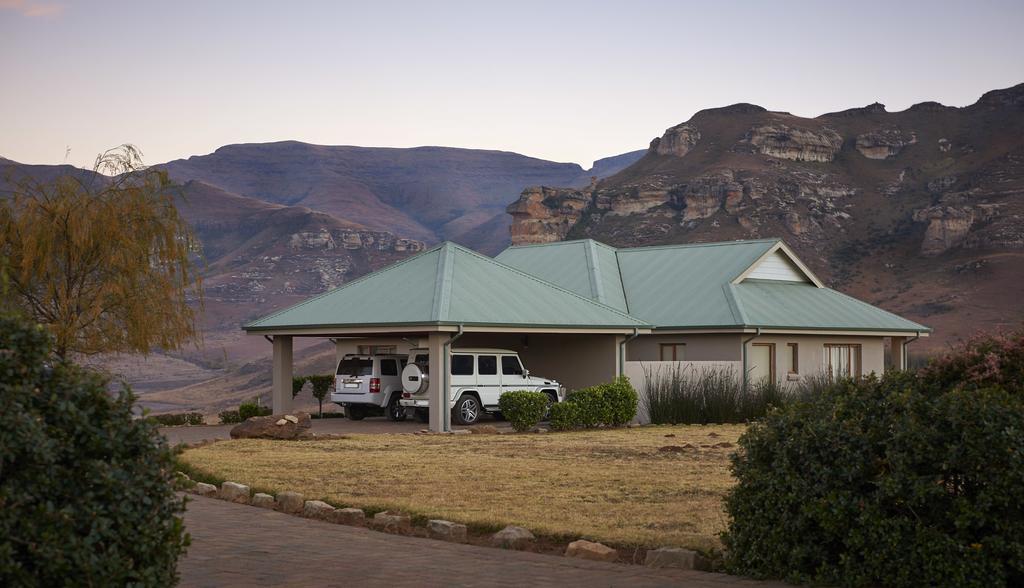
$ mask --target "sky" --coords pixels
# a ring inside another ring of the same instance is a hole
[[[208,153],[225,144],[295,140],[320,144],[401,147],[432,145],[505,150],[586,167],[595,159],[646,147],[651,139],[700,110],[744,101],[807,117],[881,101],[893,112],[930,99],[954,106],[969,105],[986,91],[1024,82],[1024,1],[863,1],[563,2],[551,1],[466,2],[149,1],[0,0],[0,156],[26,163],[90,165],[98,152],[127,142],[139,146],[149,164]]]

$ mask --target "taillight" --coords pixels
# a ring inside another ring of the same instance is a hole
[[[379,378],[371,378],[369,385],[369,393],[378,393],[381,391],[380,380]]]
[[[403,392],[402,397],[406,399],[411,398],[411,393],[407,392]]]

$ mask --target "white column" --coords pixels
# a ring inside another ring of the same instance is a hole
[[[292,403],[292,381],[293,377],[292,366],[292,337],[276,335],[273,339],[272,383],[272,401],[274,414],[283,414],[291,411]]]
[[[444,432],[444,420],[443,415],[450,409],[444,401],[443,387],[444,379],[444,366],[445,361],[444,354],[446,350],[443,344],[449,337],[448,333],[436,333],[429,333],[427,340],[427,347],[429,351],[429,367],[428,396],[430,408],[429,429],[433,432]]]
[[[907,365],[903,344],[906,340],[906,337],[902,337],[892,336],[890,343],[890,359],[888,368],[897,370],[906,369]]]

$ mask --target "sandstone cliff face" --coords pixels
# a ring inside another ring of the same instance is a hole
[[[879,103],[807,119],[746,104],[702,111],[653,140],[646,156],[621,172],[584,189],[529,188],[508,209],[513,216],[512,243],[536,243],[591,236],[619,247],[766,237],[782,237],[827,281],[860,297],[947,331],[931,340],[941,347],[943,337],[967,336],[982,320],[994,324],[1011,317],[1024,322],[1024,226],[1024,84],[988,94],[975,105],[959,109],[928,102],[891,114]],[[965,322],[956,311],[980,303],[989,311],[971,307],[972,319]]]

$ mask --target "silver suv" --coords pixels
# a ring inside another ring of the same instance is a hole
[[[407,362],[407,355],[370,355],[348,354],[340,360],[336,373],[335,389],[331,394],[331,401],[343,407],[348,418],[352,420],[361,420],[367,416],[383,413],[392,421],[401,421],[406,419],[405,409],[399,404],[402,394],[401,374]]]

